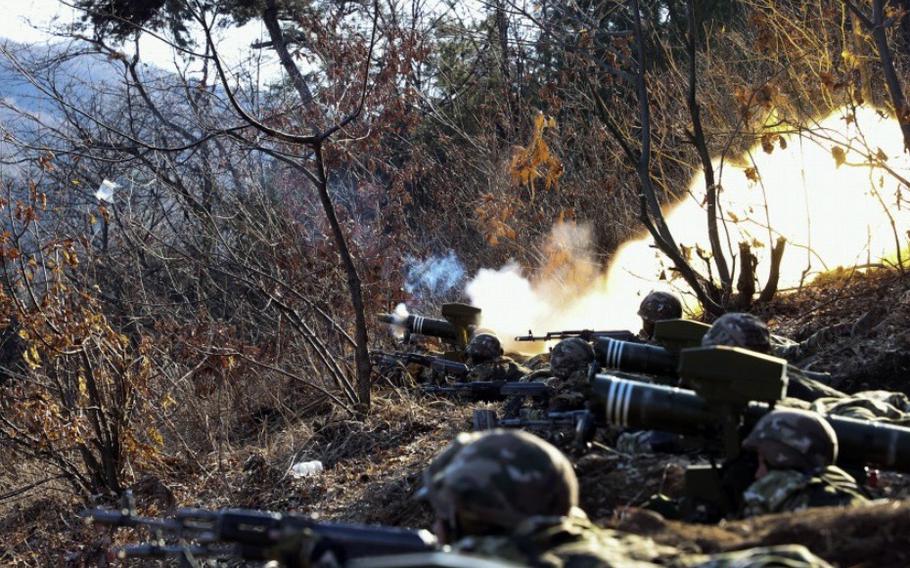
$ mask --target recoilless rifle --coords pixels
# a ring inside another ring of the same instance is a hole
[[[416,334],[436,337],[454,345],[461,351],[465,348],[475,328],[479,324],[481,311],[478,307],[460,303],[447,303],[442,306],[441,313],[445,319],[437,319],[413,314],[405,316],[385,313],[378,314],[377,318],[380,322],[403,328],[407,340],[411,334]]]
[[[656,321],[653,340],[661,345],[654,345],[637,342],[630,342],[610,337],[594,337],[594,348],[596,361],[605,369],[667,377],[683,377],[678,373],[681,350],[700,346],[702,337],[710,326],[693,320],[676,319]],[[825,384],[830,383],[830,374],[799,369],[801,373],[808,378]]]
[[[742,490],[753,480],[738,477],[744,472],[755,473],[742,465],[749,458],[740,454],[741,442],[759,419],[783,399],[787,388],[787,364],[785,360],[737,348],[715,346],[683,349],[679,353],[677,374],[693,389],[683,389],[630,380],[607,373],[593,373],[591,379],[593,391],[604,400],[606,424],[628,428],[653,430],[718,439],[722,442],[724,463],[720,468],[713,464],[689,466],[686,473],[686,493],[689,503],[704,505],[715,512],[708,518],[722,516],[738,508]],[[910,474],[910,428],[832,415],[825,418],[837,434],[839,449],[838,464],[851,469],[868,465]]]

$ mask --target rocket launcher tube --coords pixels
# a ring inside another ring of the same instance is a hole
[[[606,422],[611,425],[642,429],[651,429],[683,434],[719,434],[718,416],[704,399],[694,391],[652,384],[615,377],[609,374],[596,374],[593,379],[593,390],[604,399],[606,406]],[[826,418],[837,434],[839,449],[838,463],[871,465],[889,470],[910,473],[910,428],[831,415]],[[751,401],[744,409],[742,418],[745,429],[751,429],[761,416],[770,411],[770,405]]]
[[[595,355],[597,360],[604,368],[634,373],[641,373],[665,376],[673,376],[677,373],[678,356],[674,352],[659,346],[623,341],[607,337],[595,338],[594,345]]]
[[[391,314],[379,314],[377,317],[380,322],[404,327],[408,332],[418,334],[437,337],[446,340],[454,342],[459,341],[460,335],[456,326],[448,321],[416,315],[409,315],[405,317],[396,316]]]

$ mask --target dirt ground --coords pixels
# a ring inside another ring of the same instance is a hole
[[[470,429],[471,406],[445,400],[429,399],[387,388],[378,394],[371,415],[364,423],[324,418],[299,424],[278,425],[265,446],[255,435],[226,455],[201,457],[212,465],[205,473],[173,470],[140,478],[133,488],[142,512],[164,514],[178,506],[247,507],[294,511],[340,521],[428,527],[432,516],[427,506],[413,499],[423,467],[460,431]],[[821,509],[708,526],[677,523],[638,508],[652,493],[678,493],[687,458],[667,455],[625,455],[604,447],[574,458],[581,485],[582,505],[593,519],[608,526],[651,536],[657,541],[693,551],[714,552],[766,544],[801,543],[837,566],[910,566],[910,480],[902,475],[881,471],[873,496],[892,499],[855,510]],[[837,387],[849,391],[879,388],[910,392],[910,280],[890,274],[842,274],[796,294],[784,295],[760,312],[775,315],[771,322],[776,331],[800,340],[827,328],[826,342],[805,363],[812,369],[833,371]],[[0,565],[46,566],[51,565],[92,566],[104,563],[110,544],[140,539],[141,535],[123,529],[113,536],[109,531],[86,527],[74,515],[84,504],[52,482],[23,495],[4,498],[5,490],[22,484],[11,469],[0,476]],[[298,480],[289,471],[292,462],[321,459],[325,472]]]

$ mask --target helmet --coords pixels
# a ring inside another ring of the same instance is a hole
[[[550,357],[550,368],[553,376],[562,379],[566,379],[570,377],[572,373],[580,370],[584,371],[595,358],[594,350],[587,342],[578,337],[573,337],[562,340],[553,347]]]
[[[499,339],[494,335],[490,333],[481,333],[474,336],[466,346],[465,353],[470,362],[475,364],[494,360],[502,355],[503,351]]]
[[[792,469],[807,471],[823,468],[834,463],[838,454],[838,444],[836,434],[828,422],[820,415],[814,412],[796,409],[772,411],[761,418],[743,443],[744,448],[754,450],[760,454],[770,469]]]
[[[764,322],[751,314],[743,313],[727,313],[716,320],[702,338],[702,346],[722,345],[726,346],[739,347],[767,354],[770,350],[770,336],[768,328]]]
[[[526,519],[537,516],[567,516],[578,501],[578,482],[569,460],[552,445],[528,432],[498,429],[485,432],[462,433],[440,454],[433,461],[423,474],[423,485],[417,495],[430,501],[438,520],[443,521],[455,537],[509,532]]]
[[[639,308],[638,314],[645,322],[652,323],[660,320],[681,318],[682,314],[682,306],[680,300],[674,295],[668,292],[651,291],[642,301]]]

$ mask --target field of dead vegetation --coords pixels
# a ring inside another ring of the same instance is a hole
[[[204,467],[190,467],[186,459],[176,459],[157,474],[140,477],[132,487],[142,512],[163,515],[179,506],[222,507],[251,507],[314,514],[326,519],[417,527],[430,526],[430,510],[413,499],[423,466],[459,431],[470,428],[471,408],[445,400],[421,398],[405,389],[380,385],[369,418],[360,422],[322,414],[293,421],[271,420],[235,433],[229,452],[195,457]],[[679,490],[686,458],[666,455],[627,455],[603,448],[574,458],[582,489],[582,505],[594,519],[605,525],[652,536],[657,541],[704,552],[720,551],[764,544],[800,542],[837,566],[904,566],[910,559],[910,500],[910,479],[883,471],[872,494],[884,500],[858,510],[825,509],[703,526],[671,522],[636,507],[658,489],[671,494]],[[832,370],[838,387],[849,389],[887,388],[909,393],[910,281],[891,273],[865,274],[844,274],[798,292],[786,294],[765,309],[777,330],[801,339],[827,327],[831,339],[808,363],[812,368]],[[140,535],[124,530],[117,533],[85,526],[74,516],[84,504],[54,480],[12,495],[7,488],[21,488],[28,479],[41,480],[41,472],[26,464],[2,464],[0,484],[0,562],[4,565],[56,565],[89,566],[105,563],[109,546],[137,539]],[[298,479],[290,472],[291,464],[311,459],[323,461],[325,472]]]

